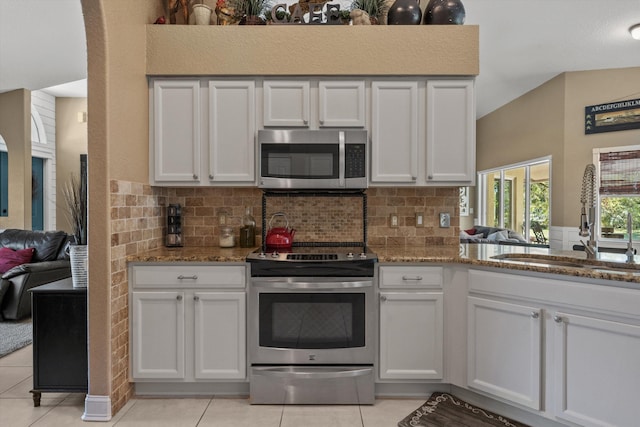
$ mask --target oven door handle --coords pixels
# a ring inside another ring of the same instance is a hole
[[[358,288],[368,288],[373,287],[373,281],[347,281],[333,282],[329,281],[325,282],[309,282],[297,281],[293,282],[285,281],[268,281],[252,280],[252,286],[259,288],[275,289],[308,290],[340,290]]]
[[[356,369],[346,368],[342,370],[328,371],[315,372],[312,370],[305,370],[301,367],[294,370],[287,368],[273,367],[275,368],[254,368],[254,374],[257,374],[270,377],[305,379],[332,379],[357,377],[371,375],[372,371],[372,368],[360,368]]]

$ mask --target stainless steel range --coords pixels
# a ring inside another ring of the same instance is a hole
[[[288,253],[257,251],[246,258],[251,265],[251,281],[249,293],[249,312],[248,316],[251,404],[374,404],[374,369],[376,325],[374,297],[375,289],[375,264],[378,258],[365,247],[295,247]]]

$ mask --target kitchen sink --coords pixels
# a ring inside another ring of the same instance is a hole
[[[583,268],[584,264],[577,262],[572,261],[549,258],[543,258],[536,256],[531,256],[519,254],[507,254],[503,255],[498,255],[491,258],[498,259],[502,261],[513,262],[520,262],[532,264],[555,266],[578,268]]]
[[[500,261],[525,263],[533,265],[546,266],[553,266],[586,269],[606,273],[627,273],[640,275],[640,265],[634,264],[619,263],[599,261],[593,261],[559,258],[546,255],[522,254],[504,254],[491,257]]]

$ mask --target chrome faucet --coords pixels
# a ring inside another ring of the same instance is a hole
[[[626,263],[635,263],[634,254],[633,242],[632,221],[632,216],[629,211],[627,214],[627,230],[629,237],[625,254],[627,258]]]
[[[580,240],[584,247],[588,259],[593,259],[597,258],[598,249],[597,248],[597,242],[595,236],[595,204],[596,200],[595,165],[590,164],[586,166],[583,177],[581,196],[580,201],[582,204],[579,233],[580,236],[589,238],[587,242]]]

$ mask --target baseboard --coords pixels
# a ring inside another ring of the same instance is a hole
[[[101,421],[103,422],[110,421],[112,417],[111,408],[111,400],[109,396],[87,395],[85,399],[85,411],[81,418],[84,421]]]

